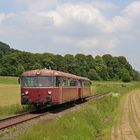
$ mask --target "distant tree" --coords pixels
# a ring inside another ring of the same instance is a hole
[[[75,65],[76,67],[75,62],[74,56],[70,54],[66,54],[64,57],[64,61],[66,66],[66,72],[73,73],[74,75],[75,72],[75,67],[76,69]]]
[[[88,78],[92,80],[101,80],[101,79],[97,73],[94,69],[90,69],[90,71],[88,73]]]
[[[90,79],[97,80],[121,80],[125,81],[134,80],[140,80],[140,73],[135,70],[132,67],[124,56],[114,57],[109,54],[106,54],[102,56],[97,55],[94,59],[91,55],[77,54],[74,56],[70,54],[66,54],[64,57],[61,55],[56,55],[49,53],[42,53],[44,54],[24,52],[10,48],[10,46],[4,43],[0,42],[0,75],[20,75],[23,71],[35,69],[40,69],[44,68],[58,70],[75,74],[80,76],[89,77]]]
[[[86,62],[89,69],[95,69],[96,65],[95,59],[91,56],[93,55],[87,55],[86,58]]]
[[[19,64],[16,70],[16,75],[19,76],[25,71],[24,67],[20,64]]]
[[[97,55],[95,58],[96,66],[103,65],[104,65],[104,62],[101,56]]]
[[[83,76],[87,76],[88,75],[87,72],[88,72],[90,68],[89,69],[88,63],[86,59],[86,56],[83,54],[77,54],[75,57],[75,65],[76,69],[75,70],[75,74]]]
[[[55,55],[54,60],[53,61],[56,66],[56,70],[62,71],[66,72],[66,67],[67,67],[64,60],[63,56],[59,55]]]
[[[38,69],[42,69],[42,68],[41,64],[37,63],[35,63],[32,67],[33,70]]]
[[[10,46],[2,42],[0,42],[0,58],[1,58],[5,55],[10,53]]]
[[[121,75],[121,80],[124,82],[130,82],[131,80],[130,74],[129,73],[127,69],[123,69],[120,71]]]
[[[140,75],[138,71],[137,73],[137,71],[133,69],[131,73],[132,79],[132,80],[136,81],[140,80]]]
[[[109,75],[108,74],[107,67],[106,66],[102,64],[103,65],[96,66],[96,71],[101,78],[101,79],[105,80],[109,80]]]
[[[44,53],[43,55],[42,53],[41,62],[41,66],[42,64],[43,68],[50,69],[57,69],[57,67],[55,63],[55,55],[54,55],[50,53]]]
[[[109,54],[105,54],[107,55],[103,55],[102,58],[104,62],[107,67],[112,67],[113,61],[113,57]]]
[[[8,76],[15,76],[16,74],[16,67],[15,66],[11,66],[9,67],[3,67],[1,73],[1,75]]]

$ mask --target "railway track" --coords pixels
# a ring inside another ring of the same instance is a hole
[[[32,112],[28,112],[17,115],[11,116],[12,117],[7,117],[3,119],[0,120],[0,131],[7,129],[20,124],[31,120],[39,118],[48,114],[50,113],[48,112],[38,112],[34,111]],[[104,96],[108,94],[106,93],[100,93],[102,94],[98,94],[88,97],[87,100],[96,99]],[[58,110],[58,108],[53,108],[53,106],[50,110],[54,111],[54,112]]]

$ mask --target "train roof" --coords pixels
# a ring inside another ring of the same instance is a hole
[[[54,70],[42,69],[40,70],[39,69],[35,70],[27,71],[21,74],[23,75],[21,75],[22,77],[25,76],[25,77],[28,76],[26,77],[33,76],[57,76],[70,78],[82,80],[86,80],[90,81],[91,80],[85,77],[77,76],[73,74],[63,72]]]

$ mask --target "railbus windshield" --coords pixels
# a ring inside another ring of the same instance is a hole
[[[51,87],[55,86],[55,82],[56,80],[55,79],[57,78],[50,76],[34,76],[30,77],[22,77],[21,79],[21,83],[22,87]]]

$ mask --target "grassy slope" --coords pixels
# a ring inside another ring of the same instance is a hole
[[[55,120],[51,120],[51,121],[44,120],[32,128],[25,134],[21,136],[17,137],[17,140],[43,140],[41,139],[48,140],[61,140],[59,139],[66,140],[78,140],[76,139],[83,140],[91,140],[98,139],[109,140],[110,138],[110,131],[113,124],[114,116],[116,116],[117,112],[115,110],[117,107],[121,96],[115,96],[118,95],[126,95],[123,93],[126,93],[134,89],[140,88],[140,83],[136,82],[129,83],[113,82],[94,82],[93,87],[96,93],[104,91],[111,91],[113,96],[111,96],[95,101],[90,101],[87,105],[83,107],[79,110],[72,113],[69,113]]]

